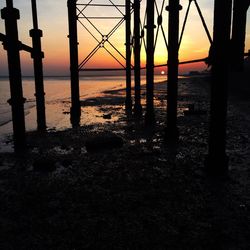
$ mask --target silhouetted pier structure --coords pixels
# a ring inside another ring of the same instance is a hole
[[[178,87],[178,74],[179,52],[179,12],[182,8],[180,4],[179,5],[179,0],[169,0],[169,4],[166,9],[169,11],[169,19],[168,28],[169,32],[168,41],[168,84],[167,89],[168,93],[167,100],[167,119],[166,136],[167,140],[174,142],[178,141],[178,133],[179,135],[177,124],[177,109]]]
[[[126,99],[125,104],[126,110],[131,111],[132,107],[132,98],[131,79],[131,67],[132,69],[131,60],[131,52],[132,52],[131,48],[132,44],[131,37],[131,10],[132,8],[130,0],[126,0],[125,4],[126,4],[125,14],[126,26],[126,44],[125,42],[126,50]]]
[[[36,105],[37,107],[37,121],[38,131],[42,131],[46,130],[46,124],[45,103],[45,97],[43,77],[43,63],[42,61],[44,57],[44,53],[42,52],[41,45],[41,38],[43,35],[42,31],[38,27],[37,8],[36,4],[36,0],[31,0],[32,10],[33,24],[33,28],[30,32],[30,37],[32,37],[33,51],[32,49],[31,56],[33,59],[34,68],[35,86]]]
[[[133,4],[134,12],[134,93],[134,100],[135,98],[134,105],[134,112],[137,117],[142,115],[141,94],[141,37],[140,16],[140,0],[134,0],[134,6]]]
[[[75,127],[79,126],[81,113],[80,101],[79,92],[79,71],[78,66],[79,68],[78,55],[78,48],[77,27],[76,2],[78,1],[74,0],[68,0],[68,11],[69,29],[69,33],[68,38],[69,36],[70,56],[70,65],[71,87],[71,108],[70,112],[71,116],[70,117],[72,126]]]
[[[231,69],[235,71],[243,71],[244,67],[244,63],[245,43],[246,32],[247,12],[250,4],[250,0],[234,0],[233,3],[233,16],[232,35],[231,42],[232,50],[231,48],[232,54],[232,64]]]
[[[154,63],[155,39],[154,30],[156,27],[154,23],[155,15],[154,1],[148,0],[147,1],[147,23],[146,28],[147,32],[146,49],[147,58],[146,65],[146,110],[145,119],[146,125],[150,125],[154,123],[155,122],[154,105]]]
[[[144,42],[147,56],[146,68],[146,110],[145,119],[146,125],[153,125],[155,120],[154,109],[154,67],[168,66],[168,86],[166,136],[167,142],[178,142],[177,108],[178,88],[178,68],[180,64],[205,61],[211,64],[212,68],[211,93],[211,110],[210,121],[209,150],[206,164],[208,171],[215,173],[225,173],[229,167],[225,151],[226,147],[227,94],[228,75],[230,64],[229,51],[233,48],[233,59],[232,68],[236,70],[242,70],[244,55],[244,46],[246,27],[246,13],[250,3],[249,0],[234,0],[234,6],[231,0],[215,0],[214,11],[214,31],[213,40],[209,32],[197,0],[190,0],[182,28],[179,35],[179,14],[181,7],[178,0],[169,0],[166,9],[168,13],[168,40],[166,37],[162,23],[163,17],[162,13],[164,1],[160,12],[155,6],[157,2],[147,0],[146,15],[146,25],[142,25],[140,15],[140,0],[129,1],[124,0],[124,5],[116,5],[111,0],[109,4],[95,4],[91,2],[83,4],[76,0],[68,0],[69,41],[70,55],[71,90],[71,123],[74,128],[80,126],[81,110],[79,91],[79,72],[86,70],[124,70],[126,74],[126,100],[125,105],[127,111],[132,111],[133,106],[134,114],[138,117],[142,116],[141,93],[141,47]],[[22,44],[18,39],[17,21],[19,17],[19,11],[13,7],[13,0],[6,0],[6,7],[1,11],[2,17],[5,21],[6,35],[0,34],[0,39],[3,43],[8,55],[10,85],[11,89],[11,96],[10,103],[12,107],[15,151],[23,150],[26,144],[25,138],[24,103],[22,88],[22,81],[19,50],[24,50],[30,53],[34,61],[34,65],[36,89],[37,113],[38,130],[45,130],[46,126],[42,60],[41,42],[42,32],[38,27],[36,4],[35,0],[31,0],[33,16],[33,29],[29,32],[33,42],[33,47]],[[179,63],[178,54],[192,2],[196,7],[211,46],[209,57]],[[84,67],[101,47],[111,55],[121,67],[113,69],[85,69]],[[78,21],[97,42],[96,46],[79,64],[78,51],[78,31],[77,27]],[[164,39],[168,52],[168,63],[164,65],[154,65],[154,53],[159,30],[163,32]],[[90,6],[98,8],[105,7],[115,7],[118,12],[119,16],[87,17],[83,11]],[[110,42],[110,38],[125,21],[125,44],[126,52],[125,56]],[[108,34],[104,34],[90,21],[95,18],[110,19],[117,19],[118,23],[114,26]],[[88,30],[80,20],[85,18],[95,30],[102,36],[100,40]],[[125,62],[123,63],[106,48],[104,44],[109,44]],[[131,74],[134,70],[134,105],[132,101]],[[133,14],[134,29],[131,33],[131,22]],[[233,25],[231,28],[231,13],[233,5]],[[157,11],[157,27],[155,23],[155,8]],[[134,56],[134,66],[131,62],[133,50]],[[145,39],[145,28],[146,30],[146,42]]]
[[[22,81],[21,69],[20,54],[20,44],[18,36],[17,20],[20,18],[19,10],[13,7],[13,1],[6,1],[6,7],[1,10],[1,16],[5,23],[5,27],[6,35],[4,39],[4,48],[6,49],[7,53],[9,72],[10,89],[11,97],[9,101],[8,101],[11,106],[12,110],[13,129],[14,139],[14,146],[16,152],[20,152],[24,150],[26,146],[25,130],[24,109],[24,104],[25,100],[23,96]]]
[[[207,171],[211,172],[214,174],[227,172],[228,168],[228,161],[226,153],[226,133],[227,111],[228,83],[229,76],[230,56],[229,52],[230,48],[230,35],[231,23],[232,1],[226,0],[215,0],[214,17],[214,31],[211,55],[212,56],[211,61],[212,66],[211,73],[211,98],[210,117],[209,140],[209,150],[206,162],[207,166]]]
[[[44,98],[43,71],[42,59],[44,56],[41,50],[41,43],[42,31],[38,29],[38,25],[36,4],[35,0],[31,0],[33,19],[33,28],[30,32],[30,36],[32,37],[33,47],[26,45],[19,41],[18,36],[18,30],[17,21],[20,17],[19,10],[13,7],[13,0],[6,0],[6,7],[1,12],[1,16],[5,21],[5,27],[6,33],[4,36],[2,33],[0,37],[7,52],[9,72],[10,88],[11,97],[9,103],[12,109],[13,130],[14,144],[15,152],[20,152],[24,151],[26,147],[25,128],[25,124],[24,105],[25,99],[23,96],[21,67],[20,56],[20,49],[30,53],[34,63],[35,89],[36,102],[37,106],[37,127],[40,132],[46,130],[45,102]]]

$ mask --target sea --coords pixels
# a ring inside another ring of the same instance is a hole
[[[71,127],[69,114],[71,94],[70,83],[70,77],[44,77],[44,83],[46,107],[46,121],[48,130],[63,130]],[[105,91],[125,88],[126,84],[126,80],[124,76],[99,76],[80,77],[80,100],[85,100],[89,98],[94,98],[100,96]],[[8,103],[10,96],[10,89],[8,77],[0,77],[0,152],[5,150],[9,151],[12,146],[10,142],[10,148],[6,147],[6,138],[10,138],[13,132],[12,127],[12,120],[11,107]],[[37,126],[36,119],[36,105],[34,93],[35,93],[34,77],[23,77],[22,81],[23,91],[23,95],[26,100],[24,105],[25,111],[25,121],[26,131],[31,131],[36,130]],[[166,80],[166,75],[156,75],[155,82],[160,82]],[[91,123],[91,118],[89,121],[84,120],[80,123]],[[142,84],[145,84],[145,76],[142,76]]]

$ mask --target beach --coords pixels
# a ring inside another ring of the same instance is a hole
[[[46,114],[47,129],[57,131],[66,129],[71,127],[70,120],[70,115],[69,115],[71,103],[70,92],[70,77],[45,77],[44,79]],[[104,91],[119,89],[125,88],[125,76],[89,76],[85,77],[80,77],[80,99],[82,102],[102,96]],[[11,108],[8,102],[10,98],[9,82],[7,77],[0,78],[0,152],[13,152],[13,145],[7,144],[5,143],[6,137],[10,137],[12,133],[12,123]],[[23,77],[23,94],[26,101],[24,105],[25,113],[25,117],[26,131],[33,131],[37,129],[36,114],[36,105],[34,93],[35,93],[34,78],[32,77]],[[87,105],[84,109],[80,124],[83,125],[106,122],[102,119],[102,114],[94,114],[95,110],[94,105]],[[156,78],[156,82],[161,82],[167,76],[158,75]],[[145,84],[145,75],[142,79],[142,84]]]
[[[228,176],[217,178],[209,176],[204,172],[204,162],[207,151],[209,116],[209,76],[186,77],[179,80],[178,123],[180,138],[178,145],[169,145],[164,139],[166,119],[166,82],[155,84],[155,112],[156,122],[154,127],[146,127],[143,119],[139,120],[124,110],[124,87],[106,90],[100,95],[82,99],[82,119],[89,119],[93,122],[81,122],[81,128],[51,129],[45,134],[32,130],[27,133],[28,150],[26,154],[14,156],[11,152],[0,153],[0,186],[1,194],[0,219],[0,249],[68,249],[234,249],[249,249],[250,213],[250,161],[249,150],[250,142],[249,133],[250,129],[249,100],[235,93],[230,94],[228,111],[227,148],[230,169]],[[95,148],[90,152],[87,148],[87,143],[98,138],[119,138],[120,142],[110,147]],[[145,86],[142,86],[142,104],[145,111]],[[194,115],[187,112],[191,107],[200,112]],[[63,115],[69,120],[68,108]]]

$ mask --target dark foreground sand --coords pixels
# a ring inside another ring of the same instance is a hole
[[[250,157],[249,153],[250,109],[249,98],[244,98],[239,94],[234,94],[230,100],[228,119],[228,154],[230,158],[230,171],[228,176],[223,178],[211,178],[204,173],[204,157],[207,152],[208,114],[183,116],[183,111],[191,104],[195,104],[195,109],[208,110],[207,79],[193,78],[180,81],[181,94],[179,98],[179,117],[180,141],[176,148],[169,146],[163,141],[166,116],[166,94],[164,84],[158,84],[155,98],[157,123],[153,129],[145,128],[143,122],[137,121],[130,115],[126,116],[123,105],[124,100],[121,95],[124,91],[107,92],[104,97],[84,102],[85,108],[89,105],[96,106],[97,116],[105,115],[105,122],[82,127],[78,129],[44,134],[28,133],[29,150],[26,155],[16,157],[12,154],[0,154],[0,249],[36,250],[119,249],[125,250],[148,249],[250,249]],[[86,151],[85,143],[87,139],[98,134],[112,132],[123,139],[124,146],[90,153]]]

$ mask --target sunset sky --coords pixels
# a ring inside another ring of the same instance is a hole
[[[43,30],[42,47],[45,54],[44,65],[45,75],[69,75],[69,58],[68,39],[67,0],[37,0],[39,24],[39,28]],[[209,43],[203,28],[195,6],[193,4],[180,50],[180,61],[206,57],[208,53]],[[24,43],[31,45],[31,39],[29,36],[29,31],[32,27],[31,5],[30,0],[14,0],[14,6],[20,10],[21,19],[18,21],[19,33],[19,39]],[[79,23],[79,64],[85,57],[97,44],[94,38],[89,35]],[[111,67],[121,67],[103,48],[86,64],[86,68]],[[211,34],[212,36],[213,8],[213,0],[198,0],[199,3]],[[156,47],[155,56],[155,65],[166,63],[167,59],[167,53],[162,34],[159,32],[159,39]],[[97,16],[101,15],[122,16],[114,7],[104,8],[87,8],[84,14],[88,16]],[[125,40],[124,33],[124,23],[110,39],[110,41],[123,55],[125,50],[124,44]],[[102,20],[100,21],[92,20],[94,24],[99,28],[101,33],[105,35],[111,30],[119,20]],[[25,52],[21,52],[23,75],[32,75],[33,70],[32,61],[29,54]],[[0,45],[0,75],[7,75],[8,73],[6,57],[6,53]],[[248,22],[246,44],[246,51],[250,49],[250,15],[248,11]],[[183,7],[181,14],[180,26],[182,26],[183,20],[189,0],[180,0]],[[167,34],[167,13],[164,9],[163,13],[163,24]],[[0,23],[0,32],[5,34],[4,22],[1,18]],[[93,3],[108,3],[108,0],[93,0]],[[145,50],[143,47],[142,52],[142,66],[145,61]],[[4,8],[6,4],[6,0],[1,0],[0,5],[0,9]],[[146,0],[142,0],[142,20],[144,15],[144,8]],[[89,29],[91,29],[86,20],[81,19],[82,23]],[[117,4],[124,4],[125,0],[112,0]],[[93,31],[95,37],[99,40],[101,36],[98,32]],[[190,65],[183,68],[187,71],[193,68]],[[159,8],[161,10],[162,0],[158,0]],[[108,44],[107,49],[110,51],[115,50]],[[78,3],[87,3],[87,0],[79,0]],[[164,8],[169,2],[165,1]],[[121,62],[124,63],[124,59],[120,58]],[[124,8],[120,10],[124,13]]]

